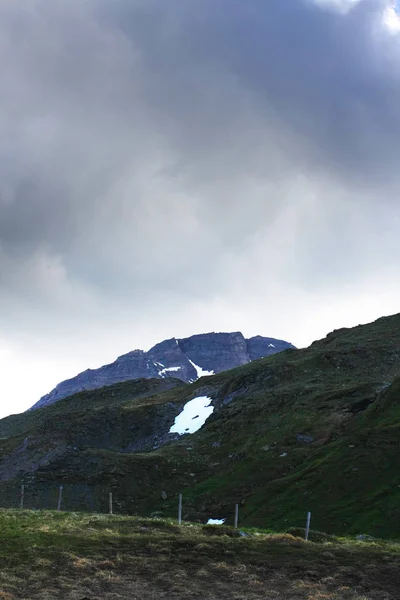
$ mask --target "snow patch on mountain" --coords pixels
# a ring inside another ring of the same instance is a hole
[[[186,403],[183,410],[175,419],[174,425],[170,429],[169,433],[178,433],[179,435],[195,433],[197,431],[205,424],[206,420],[210,417],[214,410],[214,406],[210,406],[212,399],[206,396],[201,396],[193,399]]]
[[[180,370],[181,368],[180,366],[177,366],[173,367],[163,368],[160,372],[159,370],[158,375],[164,378],[165,374],[172,372],[176,372]]]
[[[203,376],[210,376],[215,374],[215,372],[213,371],[209,371],[205,370],[201,367],[197,365],[192,361],[189,359],[188,359],[190,363],[195,369],[197,373],[197,377],[199,378]]]

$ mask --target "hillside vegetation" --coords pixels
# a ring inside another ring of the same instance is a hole
[[[0,453],[0,501],[4,507],[18,506],[20,483],[25,483],[25,506],[29,508],[55,508],[58,485],[64,485],[63,508],[70,510],[107,511],[109,490],[113,492],[116,513],[175,517],[178,493],[184,493],[184,519],[205,522],[209,517],[233,519],[234,504],[240,504],[240,525],[284,530],[292,526],[304,526],[306,512],[311,510],[313,528],[335,534],[369,534],[380,537],[400,538],[400,314],[364,326],[336,331],[304,350],[289,350],[212,377],[204,377],[190,385],[170,380],[159,382],[127,382],[66,398],[49,407],[0,421],[1,448]],[[192,435],[169,435],[169,429],[187,401],[200,395],[209,395],[216,409],[201,430]],[[161,383],[170,389],[156,387]]]

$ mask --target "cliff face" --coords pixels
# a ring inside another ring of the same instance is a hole
[[[147,352],[135,350],[118,358],[115,362],[93,370],[89,369],[68,380],[62,382],[53,390],[38,401],[31,410],[52,404],[64,398],[81,391],[94,389],[120,382],[144,378],[160,378],[173,377],[188,383],[196,381],[200,376],[216,374],[293,347],[289,342],[259,336],[247,339],[239,332],[234,333],[211,333],[195,335],[184,339],[171,339],[162,341]]]

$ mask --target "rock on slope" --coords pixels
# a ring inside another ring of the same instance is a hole
[[[159,378],[174,377],[188,383],[195,381],[201,376],[219,373],[293,347],[289,342],[258,336],[246,340],[240,332],[234,333],[212,333],[195,335],[184,339],[170,339],[157,344],[147,352],[135,350],[118,358],[115,362],[93,370],[89,369],[57,385],[55,389],[40,399],[30,410],[46,406],[80,391],[94,389],[120,382],[143,378]]]

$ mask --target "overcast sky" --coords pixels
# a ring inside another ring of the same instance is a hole
[[[259,334],[285,339],[301,347],[341,326],[351,326],[400,311],[400,28],[392,0],[111,0],[0,0],[0,417],[27,409],[61,380],[89,367],[97,367],[134,348],[147,348],[164,338],[211,331],[241,331],[247,336]]]

